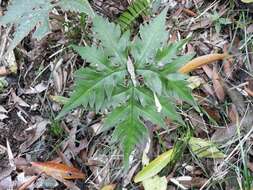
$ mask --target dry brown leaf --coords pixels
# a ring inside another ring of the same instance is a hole
[[[211,79],[212,79],[213,74],[213,70],[209,67],[211,66],[206,65],[203,65],[202,68],[210,80]]]
[[[3,66],[1,66],[0,69],[0,76],[5,76],[11,73],[9,69],[7,67]]]
[[[237,120],[238,122],[239,115],[236,108],[235,104],[232,104],[229,109],[228,114],[229,118],[232,123],[232,124],[236,124]]]
[[[204,92],[208,95],[211,95],[212,97],[216,97],[213,89],[210,84],[206,83],[205,83],[201,86],[204,88],[202,88]]]
[[[211,140],[219,143],[223,143],[228,141],[236,134],[237,128],[238,127],[240,127],[241,131],[243,128],[245,132],[249,130],[252,126],[253,120],[253,112],[248,112],[244,117],[240,119],[240,123],[238,124],[231,124],[228,126],[224,128],[220,128],[216,129],[216,130],[213,135],[212,134]]]
[[[57,93],[60,93],[64,87],[66,82],[67,77],[67,73],[66,72],[61,66],[63,62],[63,59],[60,59],[56,64],[52,70],[52,74],[54,82],[54,85]]]
[[[12,88],[11,91],[12,99],[14,103],[20,105],[18,106],[26,107],[30,107],[30,105],[29,105],[22,99],[18,96],[16,94]]]
[[[12,169],[13,167],[13,170],[16,170],[15,161],[14,163],[14,158],[9,142],[7,138],[6,142],[7,152],[9,161],[9,165],[10,165]]]
[[[231,59],[226,59],[228,60],[224,60],[223,69],[225,74],[227,78],[232,79],[233,77],[233,73],[232,66],[233,60]]]
[[[183,8],[183,12],[184,12],[188,15],[194,17],[198,16],[196,15],[198,14],[189,9],[185,8]]]
[[[248,84],[246,88],[245,86],[245,90],[248,94],[248,95],[253,97],[253,79],[249,79],[248,82]]]
[[[32,135],[31,133],[30,135],[26,141],[22,144],[21,143],[20,150],[22,152],[23,152],[28,148],[43,135],[46,130],[46,126],[51,123],[50,122],[49,120],[45,120],[44,118],[44,120],[40,118],[41,119],[37,119],[41,121],[37,121],[37,123],[26,130],[27,131],[32,131]]]
[[[202,136],[207,133],[207,131],[204,119],[196,112],[192,110],[188,112],[188,117],[191,122],[191,123],[195,130],[194,131],[197,136]]]
[[[231,89],[224,81],[222,84],[226,91],[226,92],[232,101],[233,105],[234,103],[236,108],[240,116],[243,116],[245,113],[246,109],[244,99],[241,93],[236,90],[238,89]]]
[[[48,87],[45,83],[40,83],[34,87],[30,87],[30,89],[25,89],[23,93],[26,94],[37,94],[42,92],[46,90]]]
[[[191,180],[187,180],[183,181],[182,179],[181,183],[188,188],[196,188],[198,189],[202,187],[208,180],[208,179],[200,177],[192,177],[192,178]]]
[[[221,102],[223,102],[225,98],[225,92],[223,86],[221,82],[220,76],[219,74],[216,66],[214,66],[213,69],[213,77],[212,79],[213,83],[214,91],[216,95]]]
[[[210,19],[204,18],[203,19],[194,24],[190,27],[190,30],[195,30],[203,28],[205,28],[209,27],[212,23],[212,21]]]
[[[249,96],[253,97],[253,91],[250,89],[246,87],[244,89],[247,93]],[[0,120],[1,120],[1,119],[0,118]]]
[[[204,110],[208,113],[209,116],[217,122],[219,122],[221,119],[221,117],[218,109],[215,109],[215,107],[209,107],[208,105],[204,105],[202,106]]]
[[[227,59],[225,59],[223,65],[223,69],[225,74],[227,78],[232,79],[233,77],[233,71],[232,67],[233,59],[231,58]],[[223,48],[223,50],[226,54],[228,51],[228,44],[225,44]]]
[[[248,26],[247,31],[248,34],[253,33],[253,24],[252,24]]]
[[[247,164],[248,168],[252,171],[250,172],[253,172],[253,163],[252,162],[248,162]]]

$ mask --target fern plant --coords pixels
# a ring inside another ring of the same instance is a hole
[[[141,15],[148,15],[148,8],[150,7],[152,0],[134,0],[133,3],[130,4],[126,11],[123,12],[120,16],[117,21],[123,31],[127,30],[136,19]]]
[[[153,123],[165,128],[167,128],[163,120],[167,117],[179,123],[183,124],[182,117],[176,112],[175,100],[179,98],[186,101],[191,104],[195,104],[193,98],[185,80],[186,77],[176,72],[182,65],[192,59],[193,55],[177,56],[177,52],[183,45],[185,41],[180,42],[167,45],[166,43],[168,36],[165,23],[166,17],[166,9],[159,16],[152,20],[149,24],[145,24],[140,27],[139,36],[136,36],[134,40],[130,41],[130,32],[121,33],[120,26],[110,22],[101,17],[96,16],[93,21],[93,28],[95,41],[100,42],[99,45],[84,46],[72,46],[75,51],[85,60],[91,64],[87,67],[79,69],[75,74],[75,88],[69,100],[58,115],[57,119],[62,117],[71,110],[81,105],[87,109],[91,109],[100,112],[107,110],[111,111],[107,116],[104,121],[102,130],[108,130],[115,127],[113,134],[113,140],[120,141],[124,151],[125,166],[127,166],[129,156],[135,148],[137,144],[144,142],[148,135],[147,130],[144,124],[144,120],[149,120]]]
[[[41,39],[50,32],[49,21],[49,14],[54,7],[61,7],[63,10],[81,13],[85,13],[91,16],[95,16],[94,15],[93,11],[89,4],[88,0],[60,0],[56,2],[52,0],[21,0],[23,1],[17,0],[12,0],[5,15],[0,18],[0,26],[9,24],[14,25],[15,29],[14,37],[9,47],[9,51],[13,49],[21,42],[23,38],[29,34],[29,32],[36,28],[35,32],[33,33],[33,37],[39,40]]]

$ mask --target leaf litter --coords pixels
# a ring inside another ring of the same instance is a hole
[[[75,19],[72,13],[64,13],[56,11],[56,15],[50,15],[50,22],[56,23],[55,30],[39,43],[29,36],[12,52],[2,60],[0,60],[0,72],[7,84],[0,88],[0,189],[15,188],[15,187],[32,189],[49,187],[63,189],[67,186],[70,189],[81,189],[82,185],[87,185],[87,189],[116,188],[138,188],[140,184],[134,184],[133,179],[136,174],[141,171],[140,158],[143,152],[137,149],[132,157],[130,170],[126,172],[121,170],[122,162],[122,155],[117,145],[111,143],[110,138],[111,132],[98,132],[103,116],[95,114],[90,110],[78,109],[65,117],[63,122],[53,121],[63,103],[69,100],[67,98],[73,86],[73,71],[87,64],[66,48],[73,40],[69,37],[72,31],[83,31],[83,34],[75,36],[77,43],[84,44],[89,43],[88,37],[84,35],[89,33],[89,24],[81,29],[79,25],[79,19]],[[246,57],[251,57],[252,52],[251,37],[252,32],[251,13],[247,13],[248,22],[243,22],[248,36],[246,38],[241,24],[244,11],[253,4],[244,4],[239,1],[235,1],[235,5],[225,4],[219,1],[211,2],[200,0],[192,1],[165,1],[157,10],[169,4],[167,28],[173,36],[174,42],[191,35],[191,40],[182,53],[186,53],[187,49],[195,53],[197,57],[214,53],[228,53],[233,55],[227,59],[217,59],[209,65],[200,67],[196,70],[192,70],[191,75],[199,77],[199,81],[194,81],[194,94],[203,108],[201,113],[189,110],[183,107],[179,110],[194,130],[194,137],[202,143],[197,143],[198,146],[211,142],[218,146],[218,150],[226,154],[231,162],[236,161],[239,171],[243,168],[240,154],[233,149],[240,141],[238,129],[242,139],[245,134],[248,139],[244,139],[247,143],[243,144],[243,150],[248,158],[246,167],[252,172],[252,154],[250,148],[251,139],[249,133],[252,126],[252,99],[253,95],[252,78],[245,64],[252,64],[252,58],[247,61]],[[183,152],[182,159],[177,160],[176,173],[166,167],[160,172],[154,172],[160,176],[156,176],[155,180],[150,182],[150,187],[158,182],[165,183],[164,176],[173,180],[166,180],[166,184],[174,189],[178,187],[204,189],[208,186],[219,190],[219,182],[229,190],[227,171],[233,172],[232,168],[225,164],[226,157],[221,159],[222,171],[216,172],[215,166],[201,167],[210,161],[217,162],[215,158],[200,158],[198,153],[194,156],[194,150],[190,148]],[[16,170],[17,163],[12,161],[22,157],[27,163],[38,162],[46,164],[50,160],[60,162],[66,166],[78,168],[80,172],[86,174],[86,179],[81,180],[69,181],[58,176],[56,180],[44,174],[27,172],[28,165]],[[154,160],[173,146],[181,131],[168,122],[168,127],[174,129],[169,132],[165,129],[153,129],[157,133],[151,137],[150,159]],[[128,5],[128,1],[118,4],[114,1],[104,1],[100,0],[92,2],[97,11],[106,16],[110,16],[111,21],[118,16],[113,13],[120,14]],[[10,28],[1,28],[0,51],[1,58],[8,46]],[[133,66],[129,61],[128,68],[134,82],[138,77],[132,71]],[[134,29],[138,27],[138,23],[150,19],[146,17],[140,17]],[[230,25],[223,22],[226,18],[236,25],[237,29]],[[223,176],[224,183],[218,178],[214,178],[213,174]],[[1,7],[5,10],[7,5],[5,1],[1,1]],[[219,17],[214,20],[209,17],[217,13]],[[122,180],[128,176],[128,182],[123,185]],[[235,173],[235,179],[243,177]],[[156,107],[160,109],[158,99]],[[218,151],[211,149],[211,154]],[[193,150],[193,156],[188,152]],[[213,179],[213,183],[210,183],[209,179]],[[64,28],[61,21],[65,22]],[[5,142],[8,138],[8,146]],[[206,147],[207,152],[210,147]],[[221,31],[217,32],[220,27]]]

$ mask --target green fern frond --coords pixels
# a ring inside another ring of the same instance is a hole
[[[76,74],[76,79],[74,91],[69,100],[58,116],[58,119],[74,108],[82,105],[87,108],[100,112],[107,110],[111,111],[104,120],[102,131],[108,130],[115,127],[113,134],[113,139],[119,141],[124,151],[124,162],[126,167],[128,164],[128,158],[137,145],[146,140],[148,133],[143,121],[148,120],[155,124],[165,128],[167,127],[164,121],[167,117],[183,126],[184,123],[174,104],[176,97],[185,100],[193,105],[194,101],[186,84],[185,77],[177,72],[176,68],[183,63],[187,62],[193,55],[178,56],[177,53],[184,43],[182,41],[174,44],[166,45],[168,35],[165,24],[166,18],[166,9],[160,15],[148,23],[140,27],[140,37],[130,42],[130,37],[128,32],[122,33],[120,27],[98,16],[94,17],[93,28],[95,41],[98,42],[95,47],[94,45],[83,47],[73,46],[74,50],[79,53],[81,57],[90,63],[89,67],[80,69]]]
[[[81,105],[87,108],[94,109],[97,113],[102,108],[107,101],[111,100],[111,96],[116,84],[123,84],[124,80],[124,76],[126,75],[126,71],[124,70],[105,71],[105,70],[101,71],[97,71],[94,69],[88,68],[84,68],[77,71],[75,75],[76,83],[75,90],[71,96],[67,104],[66,104],[61,112],[58,116],[58,118],[61,117],[73,109]]]
[[[166,23],[165,25],[166,19],[167,9],[166,9],[150,23],[140,26],[140,32],[139,30],[140,38],[136,38],[136,42],[133,47],[131,52],[136,62],[136,65],[142,65],[148,63],[150,63],[155,56],[159,48],[163,47],[163,46],[166,41],[168,37],[168,33],[166,30]]]
[[[34,34],[34,35],[37,39],[41,39],[42,38],[48,33],[49,33],[49,26],[48,19],[49,13],[52,8],[50,1],[46,0],[41,1],[35,0],[31,3],[30,1],[24,0],[24,4],[19,1],[13,1],[10,7],[9,11],[7,11],[7,14],[0,19],[0,25],[10,24],[14,24],[15,28],[16,26],[16,31],[14,35],[14,38],[11,43],[9,47],[9,50],[11,50],[17,46],[25,36],[27,36],[31,30],[33,30],[36,26],[36,30]],[[16,17],[13,16],[14,13]]]
[[[79,13],[85,13],[90,16],[93,17],[95,16],[95,14],[88,1],[89,0],[60,0],[57,5],[61,7],[64,11],[69,11]]]
[[[94,26],[95,38],[101,41],[101,45],[103,46],[105,51],[107,55],[111,57],[111,61],[116,65],[121,64],[119,65],[124,65],[127,59],[126,48],[129,44],[130,34],[131,33],[127,32],[122,35],[121,36],[121,31],[120,26],[110,22],[101,17],[95,17],[93,21]]]
[[[144,143],[148,135],[147,130],[144,125],[142,121],[140,120],[140,116],[137,109],[136,108],[136,107],[133,103],[124,109],[127,109],[129,113],[124,121],[118,125],[114,131],[113,136],[113,140],[116,140],[120,142],[124,151],[124,166],[127,168],[129,164],[129,157],[136,146],[137,144]]]
[[[150,7],[151,3],[151,1],[149,0],[134,0],[129,6],[120,16],[117,21],[117,23],[122,27],[120,28],[124,31],[130,28],[130,27],[134,21],[136,21],[137,18],[144,14],[144,15],[148,15],[148,8]]]
[[[9,24],[14,25],[15,28],[14,37],[8,49],[9,52],[16,47],[23,39],[26,36],[36,27],[35,33],[34,31],[33,37],[39,40],[46,36],[50,32],[49,21],[49,14],[55,6],[59,6],[66,10],[78,12],[83,12],[89,15],[94,16],[94,14],[87,0],[71,0],[73,1],[65,0],[61,0],[55,4],[52,3],[52,0],[22,0],[22,2],[18,0],[13,0],[9,6],[7,11],[5,15],[0,18],[0,26]]]

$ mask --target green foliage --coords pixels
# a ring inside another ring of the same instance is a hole
[[[223,25],[228,25],[232,23],[230,19],[229,18],[225,18],[221,17],[221,16],[218,12],[214,11],[212,15],[211,13],[209,16],[213,23],[214,23],[215,29],[217,33],[220,33]]]
[[[62,136],[64,132],[63,128],[61,127],[59,122],[57,121],[52,121],[50,129],[51,134],[54,136],[58,137],[62,137]]]
[[[137,183],[143,181],[143,182],[146,180],[151,178],[155,176],[163,169],[168,165],[172,166],[172,168],[175,164],[180,158],[186,147],[188,142],[191,137],[191,133],[188,129],[188,131],[186,131],[180,139],[178,139],[173,148],[163,153],[150,162],[150,163],[143,167],[143,168],[134,178],[134,182]]]
[[[15,29],[14,38],[10,44],[9,51],[13,49],[21,42],[23,38],[29,34],[29,32],[36,28],[35,32],[33,33],[33,37],[39,40],[41,39],[50,32],[49,19],[49,14],[54,7],[60,6],[63,10],[77,12],[81,13],[85,13],[91,16],[95,16],[87,0],[71,0],[73,1],[65,0],[61,0],[57,3],[55,3],[51,0],[22,0],[22,2],[19,0],[12,0],[5,15],[0,18],[0,25],[5,25],[9,24],[14,25]]]
[[[128,9],[121,14],[117,21],[119,25],[120,25],[122,30],[124,31],[129,28],[130,28],[131,24],[141,15],[148,15],[148,8],[150,7],[151,3],[151,1],[149,0],[135,0],[129,5]]]
[[[176,72],[177,68],[191,59],[193,55],[177,56],[177,52],[183,46],[184,42],[180,42],[167,45],[166,43],[168,35],[165,25],[166,13],[165,9],[161,14],[147,24],[140,27],[140,35],[135,37],[134,41],[130,41],[130,36],[129,32],[121,33],[121,27],[98,16],[93,19],[93,27],[95,42],[101,42],[98,44],[84,47],[80,46],[72,46],[74,50],[80,54],[82,58],[91,63],[88,67],[79,69],[75,74],[76,79],[75,88],[69,100],[58,115],[58,119],[73,109],[81,105],[85,108],[101,112],[105,110],[111,110],[104,121],[102,130],[108,130],[114,127],[113,140],[120,141],[124,151],[125,166],[127,166],[129,156],[132,152],[137,144],[144,142],[148,135],[147,129],[144,124],[144,120],[149,120],[153,123],[165,128],[164,119],[168,117],[181,124],[185,124],[176,110],[175,101],[178,97],[194,105],[193,99],[185,81],[185,77]],[[172,73],[175,78],[171,79]]]

